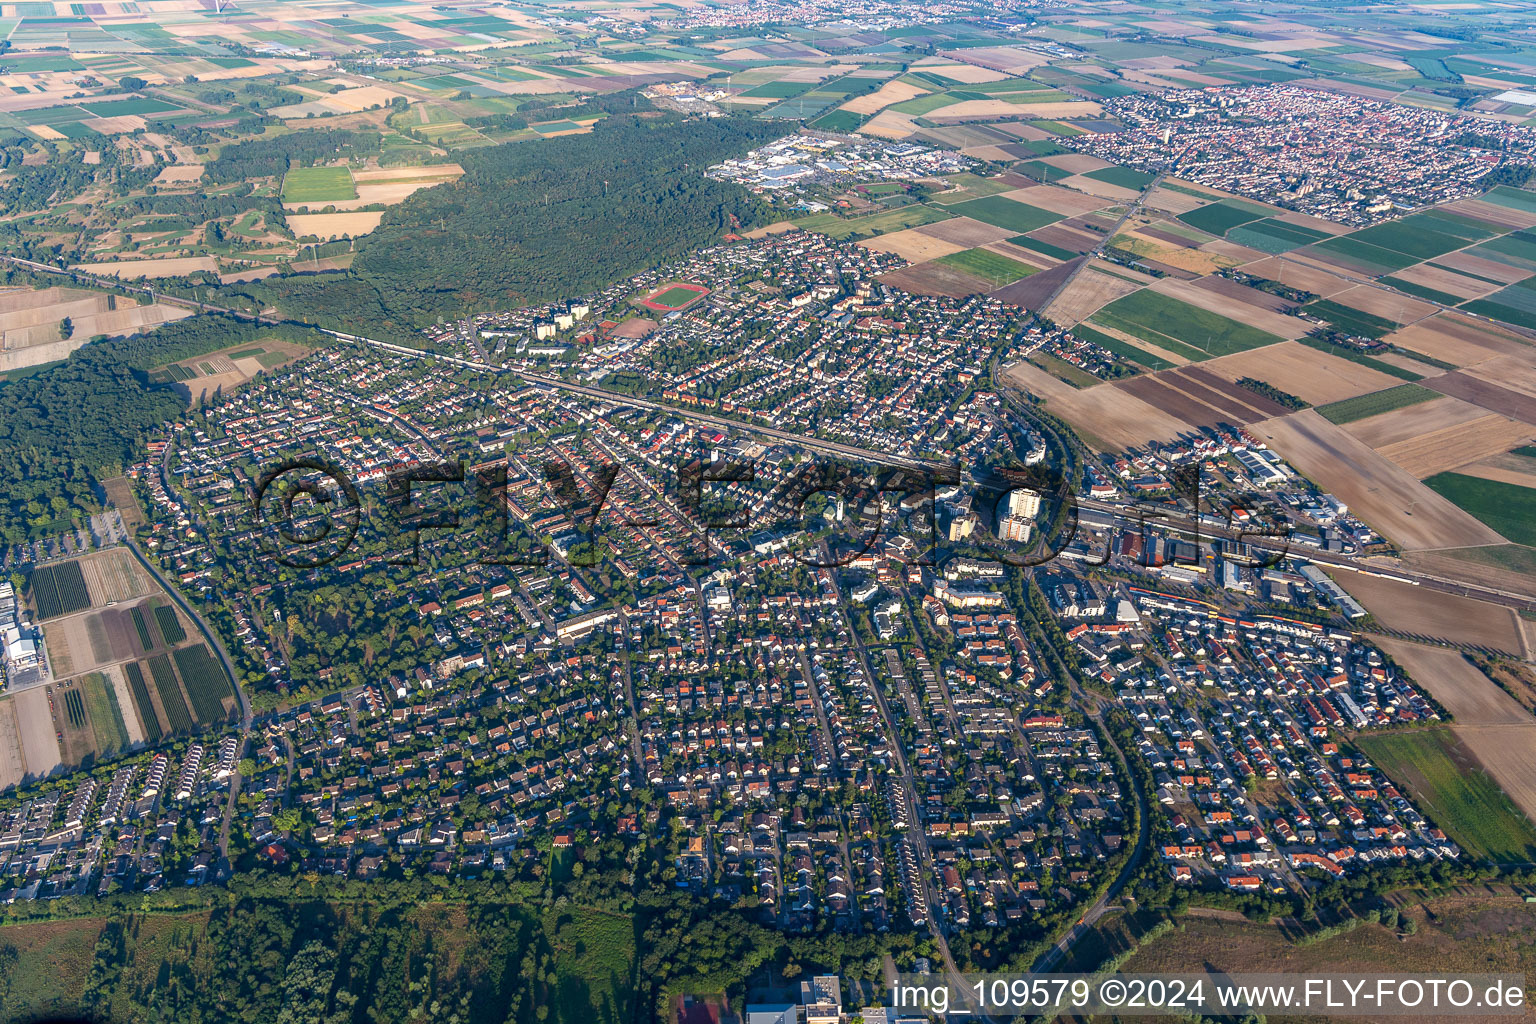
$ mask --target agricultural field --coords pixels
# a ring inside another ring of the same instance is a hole
[[[1001,195],[982,197],[948,207],[951,214],[967,217],[1003,228],[1012,233],[1022,234],[1055,222],[1061,219],[1059,215]]]
[[[184,734],[192,731],[193,719],[184,698],[168,654],[153,655],[146,663],[161,707],[164,711],[168,731],[174,734]]]
[[[979,278],[995,288],[1038,272],[1037,268],[983,248],[973,248],[941,257],[935,262],[961,270]]]
[[[1354,741],[1364,754],[1411,794],[1415,804],[1473,857],[1498,861],[1528,862],[1536,859],[1536,833],[1531,823],[1482,768],[1475,753],[1448,728],[1357,736]]]
[[[28,580],[28,587],[33,605],[40,620],[46,620],[75,612],[90,607],[91,601],[79,563],[74,560],[53,566],[45,566],[34,570]]]
[[[1437,393],[1419,385],[1410,383],[1319,406],[1316,411],[1330,422],[1336,424],[1349,423],[1437,398]]]
[[[1529,546],[1536,545],[1536,489],[1502,481],[1486,479],[1454,472],[1444,472],[1425,479],[1424,484],[1466,511],[1510,541]]]
[[[347,167],[303,167],[289,170],[282,181],[282,201],[291,204],[314,204],[325,205],[332,202],[355,199],[357,195],[351,172]]]
[[[1092,324],[1116,329],[1140,338],[1192,360],[1206,359],[1278,343],[1284,339],[1230,318],[1149,289],[1144,289],[1111,302],[1089,318]]]
[[[222,668],[209,652],[207,646],[200,643],[177,649],[173,655],[177,669],[191,703],[193,713],[198,723],[203,725],[224,720],[231,710],[233,694]]]

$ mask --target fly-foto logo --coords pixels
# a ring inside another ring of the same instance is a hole
[[[530,510],[527,478],[512,497],[506,462],[470,467],[459,461],[410,466],[357,481],[337,463],[311,457],[288,460],[260,475],[252,497],[252,531],[261,550],[280,565],[311,569],[337,562],[367,537],[381,560],[394,565],[419,565],[424,537],[451,536],[474,563],[541,566],[552,562],[551,543],[515,521],[559,522],[559,559],[574,565],[597,565],[614,531],[648,533],[678,566],[708,565],[719,559],[730,541],[786,555],[809,567],[849,565],[887,542],[911,565],[935,565],[951,553],[1018,566],[1039,565],[1056,557],[1076,539],[1083,519],[1078,496],[1064,475],[1045,465],[963,473],[956,467],[881,466],[822,457],[800,463],[787,472],[763,473],[748,459],[710,455],[679,460],[652,482],[610,461],[546,460],[536,467],[538,500]],[[1209,528],[1225,529],[1229,553],[1257,541],[1265,547],[1248,565],[1274,565],[1285,555],[1289,524],[1259,526],[1248,511],[1260,503],[1234,499],[1223,516],[1207,507],[1198,466],[1171,472],[1172,503],[1127,503],[1104,512],[1104,502],[1093,502],[1096,533],[1111,524],[1120,535],[1179,531],[1186,543],[1170,550],[1169,561],[1190,560]],[[1116,552],[1107,541],[1099,552],[1080,559],[1102,565]]]

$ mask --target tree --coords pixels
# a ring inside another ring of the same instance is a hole
[[[64,317],[59,324],[59,332],[62,340],[69,340],[72,336],[74,332],[74,328],[71,317]]]

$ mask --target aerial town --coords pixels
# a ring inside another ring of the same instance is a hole
[[[1536,52],[1523,3],[1140,6],[1075,0],[482,4],[216,0],[213,4],[13,4],[0,15],[0,785],[0,1024],[66,1019],[213,1024],[879,1024],[1120,1017],[1128,1007],[1074,997],[1136,980],[1209,986],[1238,977],[1459,979],[1518,1012],[1536,956]],[[1370,1016],[1359,1006],[1285,1002],[1270,988],[1234,1000],[1144,1007],[1207,1021]]]

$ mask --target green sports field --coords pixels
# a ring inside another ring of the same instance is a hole
[[[669,288],[658,294],[648,296],[645,301],[651,305],[673,309],[679,309],[707,294],[707,290],[697,286],[688,286],[678,285]]]
[[[290,169],[284,178],[282,196],[284,202],[297,203],[324,203],[355,199],[357,195],[350,170],[345,167],[312,167]]]

